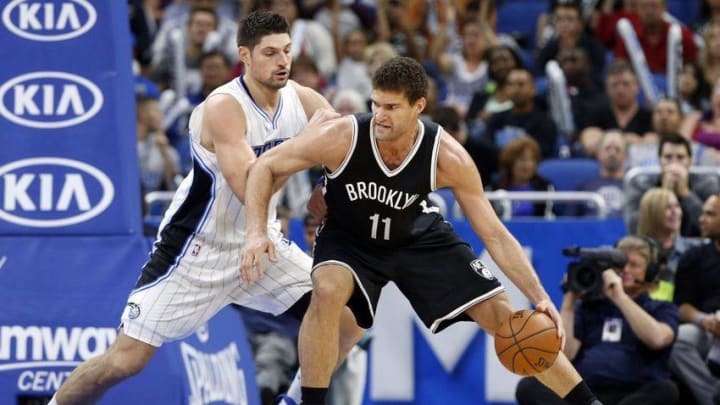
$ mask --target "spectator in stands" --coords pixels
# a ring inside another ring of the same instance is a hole
[[[386,61],[398,55],[397,51],[389,44],[384,42],[376,42],[365,48],[365,60],[368,67],[368,73],[371,78],[375,71]]]
[[[162,89],[175,86],[175,80],[184,80],[187,92],[195,92],[201,87],[199,69],[201,57],[206,50],[206,45],[209,41],[210,34],[218,28],[218,18],[213,9],[207,8],[196,8],[191,11],[188,19],[186,35],[183,40],[184,46],[183,54],[186,71],[186,78],[176,78],[174,69],[176,62],[173,52],[173,45],[169,47],[163,55],[159,56],[154,65],[151,77]],[[183,97],[187,94],[180,94],[176,97]]]
[[[586,181],[579,185],[578,191],[588,191],[600,193],[607,206],[607,218],[622,218],[625,205],[625,197],[623,189],[623,180],[625,165],[627,157],[627,144],[622,134],[616,130],[609,130],[603,135],[598,148],[597,159],[600,164],[600,173],[598,177]],[[584,216],[593,214],[596,210],[593,204],[587,203],[582,205],[578,204],[576,215]]]
[[[608,95],[609,103],[592,112],[588,121],[589,127],[582,131],[580,139],[583,145],[597,143],[597,138],[593,140],[587,138],[599,132],[593,126],[603,130],[612,129],[619,129],[624,133],[631,136],[630,140],[634,140],[651,130],[651,112],[645,108],[640,106],[638,102],[639,86],[637,78],[630,65],[624,61],[615,61],[608,67],[605,89]]]
[[[701,144],[715,149],[720,151],[720,80],[713,86],[711,97],[711,108],[709,114],[705,115],[701,112],[694,112],[688,119],[689,123],[686,127],[685,134],[691,140]]]
[[[557,55],[557,61],[566,78],[567,90],[570,99],[572,112],[576,130],[582,129],[588,126],[588,119],[589,115],[598,110],[608,103],[607,98],[599,87],[598,88],[590,76],[591,70],[591,66],[586,51],[582,48],[566,48],[560,50]],[[575,141],[574,136],[570,141]]]
[[[329,31],[323,26],[316,21],[299,18],[298,13],[298,4],[293,0],[270,0],[270,9],[286,18],[291,26],[291,36],[292,40],[291,55],[294,61],[300,56],[304,55],[314,61],[321,75],[327,80],[334,75],[336,70],[337,64],[333,39]]]
[[[691,247],[697,245],[700,239],[681,237],[680,232],[683,214],[677,198],[672,191],[657,187],[649,190],[642,197],[639,209],[637,235],[652,238],[662,250],[662,256],[665,264],[658,278],[658,288],[653,291],[651,295],[654,299],[672,302],[675,288],[675,276],[680,257]]]
[[[653,106],[651,119],[652,125],[651,130],[641,136],[634,134],[628,135],[628,140],[631,144],[629,148],[629,167],[652,167],[659,165],[658,154],[658,147],[661,134],[678,133],[683,122],[683,115],[681,107],[678,101],[672,99],[662,98]]]
[[[439,26],[430,51],[430,57],[438,67],[447,86],[447,92],[444,103],[455,107],[464,119],[474,93],[484,87],[488,81],[488,64],[485,57],[486,50],[492,44],[493,34],[488,25],[473,19],[464,21],[462,25],[461,48],[456,50],[449,46],[447,19],[439,19]]]
[[[720,199],[716,194],[708,198],[704,204],[700,220],[702,235],[709,238],[711,243],[695,247],[687,251],[679,263],[676,276],[676,285],[675,302],[679,307],[681,325],[670,358],[670,365],[675,375],[689,388],[699,405],[707,405],[718,404],[717,399],[713,401],[720,379],[717,375],[713,375],[707,362],[707,358],[712,344],[716,344],[720,338],[720,317],[717,313],[720,309]]]
[[[635,233],[637,226],[638,210],[642,196],[652,187],[661,187],[674,192],[681,206],[683,216],[680,235],[692,237],[700,235],[698,219],[702,209],[702,201],[719,191],[717,175],[702,175],[689,173],[692,156],[690,143],[683,136],[676,134],[665,134],[661,139],[658,151],[661,173],[641,175],[637,176],[626,183],[625,190],[627,200],[625,214],[625,220],[629,233]]]
[[[537,173],[537,167],[541,157],[539,144],[532,138],[527,136],[521,136],[509,142],[501,152],[499,162],[499,175],[497,181],[493,182],[491,189],[513,191],[553,191],[554,187],[549,181]],[[552,217],[553,202],[512,201],[512,217],[525,216],[531,216]],[[494,204],[496,210],[501,217],[504,213],[501,204]]]
[[[215,30],[218,35],[213,35],[212,43],[210,48],[217,48],[230,59],[233,64],[240,59],[237,52],[236,39],[237,25],[234,17],[223,14],[218,15],[218,0],[188,0],[188,7],[183,7],[177,10],[177,13],[168,14],[163,20],[152,46],[153,60],[153,65],[157,66],[161,60],[167,55],[172,53],[172,44],[170,37],[173,30],[178,29],[185,32],[187,26],[190,18],[191,10],[200,9],[211,10],[216,17],[217,24]]]
[[[666,11],[666,0],[638,0],[637,11],[640,23],[634,27],[649,68],[652,73],[664,74],[667,69],[667,40],[670,23],[664,19],[663,15]],[[682,25],[682,53],[684,62],[695,62],[698,58],[698,48],[694,40],[693,33],[687,28]],[[617,40],[615,46],[615,54],[617,58],[629,59],[628,52],[622,40]]]
[[[331,103],[335,110],[342,115],[345,115],[364,112],[368,112],[368,108],[364,98],[356,91],[352,89],[341,89],[335,93]]]
[[[637,6],[638,0],[626,0],[622,1],[612,0],[602,0],[600,8],[591,21],[591,25],[594,29],[595,37],[608,49],[614,49],[618,41],[621,41],[616,31],[617,22],[622,18],[628,19],[634,26],[638,26],[640,22],[637,10]]]
[[[157,23],[155,16],[159,9],[158,4],[143,0],[128,0],[128,8],[130,28],[133,38],[133,59],[138,62],[143,75],[149,74],[152,57],[151,45],[157,32]]]
[[[484,184],[489,184],[497,171],[498,165],[498,149],[484,138],[469,136],[467,129],[459,114],[453,107],[447,106],[441,106],[434,109],[431,118],[433,121],[440,125],[465,148],[475,163],[479,171]]]
[[[685,63],[679,77],[679,95],[681,102],[683,114],[687,114],[696,111],[703,111],[709,109],[710,105],[709,101],[709,97],[711,90],[709,83],[702,69],[698,63]]]
[[[377,0],[376,5],[377,24],[376,22],[377,35],[376,42],[389,43],[398,55],[411,57],[417,60],[423,59],[428,47],[428,42],[421,29],[425,21],[426,5],[421,2],[406,0]]]
[[[360,30],[353,30],[343,37],[339,38],[339,33],[336,33],[335,41],[338,42],[336,46],[339,63],[336,76],[336,83],[338,90],[352,89],[359,93],[365,99],[369,99],[371,94],[372,86],[368,70],[367,64],[364,57],[364,52],[367,46],[367,39],[365,33]]]
[[[536,70],[544,75],[546,62],[554,59],[558,59],[560,51],[567,49],[582,48],[585,52],[590,62],[589,66],[592,79],[597,85],[602,85],[602,74],[605,63],[605,52],[602,46],[586,33],[581,8],[581,2],[577,0],[555,2],[552,17],[556,36],[548,41],[538,54]]]
[[[602,274],[602,290],[607,299],[587,300],[575,292],[565,289],[561,308],[567,339],[564,351],[601,402],[605,405],[632,404],[673,405],[677,403],[679,395],[677,387],[670,379],[670,370],[667,363],[678,326],[678,310],[672,303],[652,300],[648,294],[654,282],[648,277],[657,265],[657,253],[649,241],[632,235],[618,241],[617,248],[625,252],[628,258],[627,264],[621,269],[606,269]],[[521,379],[516,389],[516,397],[520,405],[560,405],[566,403],[546,388],[534,377]]]
[[[321,93],[322,94],[324,92],[325,82],[317,65],[313,59],[304,55],[300,55],[293,62],[291,72],[291,79],[304,86],[309,87]]]
[[[140,169],[141,182],[143,194],[153,191],[166,190],[174,190],[177,186],[176,178],[180,173],[180,163],[177,151],[170,145],[161,125],[163,117],[157,99],[157,90],[149,80],[138,77],[135,84],[137,135],[137,147]]]
[[[706,82],[714,84],[717,83],[720,78],[720,17],[717,19],[711,19],[702,31],[702,35],[704,46],[700,59],[700,63]]]
[[[485,133],[486,123],[492,114],[510,110],[513,105],[507,90],[507,76],[513,69],[523,67],[520,57],[514,49],[505,45],[498,45],[490,48],[486,51],[485,58],[488,65],[488,74],[489,82],[479,90],[475,91],[471,99],[465,119],[472,136],[481,136]]]
[[[535,103],[536,91],[532,75],[528,70],[521,68],[510,71],[507,79],[508,93],[513,105],[512,110],[496,113],[490,118],[487,125],[486,138],[502,150],[510,141],[520,136],[527,135],[535,139],[540,146],[542,158],[554,157],[558,133],[556,125],[548,115],[538,109]]]
[[[696,21],[693,22],[693,30],[696,32],[703,32],[707,28],[707,24],[711,21],[715,19],[720,19],[720,0],[700,0],[700,9]],[[707,41],[704,42],[707,44]]]

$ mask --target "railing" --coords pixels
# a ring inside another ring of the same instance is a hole
[[[597,208],[596,218],[601,219],[605,219],[607,214],[607,204],[601,195],[595,192],[573,191],[511,191],[499,190],[484,193],[490,201],[496,201],[500,203],[502,207],[502,220],[508,220],[512,218],[512,201],[531,201],[535,202],[539,201],[564,202],[592,202]],[[462,219],[464,215],[457,202],[453,200],[452,208],[448,209],[446,199],[438,193],[430,193],[430,200],[438,207],[444,216],[455,219]],[[552,219],[553,217],[546,215],[545,219]]]
[[[623,184],[625,188],[638,176],[647,175],[658,175],[661,173],[661,169],[658,165],[653,167],[636,167],[631,169],[625,174]],[[714,174],[720,177],[720,166],[691,166],[689,170],[689,174],[699,175]]]

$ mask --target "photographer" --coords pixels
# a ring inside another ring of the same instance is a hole
[[[596,272],[601,273],[602,298],[587,299],[597,295],[590,292],[577,293],[577,285],[570,283],[564,295],[561,312],[566,330],[567,341],[564,351],[602,403],[606,405],[622,404],[665,405],[675,404],[678,400],[678,389],[670,379],[668,359],[678,325],[678,309],[669,302],[653,301],[647,293],[655,284],[655,278],[659,271],[657,258],[659,250],[651,240],[630,236],[622,239],[616,247],[627,256],[626,263],[619,270],[598,268]],[[515,392],[519,405],[540,404],[549,405],[566,403],[543,386],[533,376],[520,381]]]

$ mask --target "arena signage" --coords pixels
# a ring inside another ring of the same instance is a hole
[[[83,0],[41,1],[24,0],[13,0],[5,6],[2,12],[2,21],[6,28],[13,33],[23,38],[35,41],[63,41],[83,35],[93,27],[97,20],[97,12],[90,2]]]
[[[17,387],[20,392],[45,392],[51,390],[57,390],[69,375],[71,369],[82,361],[97,356],[108,349],[117,336],[117,331],[113,328],[87,327],[62,327],[5,325],[0,327],[0,373],[9,371],[22,370],[18,375]]]
[[[40,157],[19,160],[0,167],[0,219],[17,225],[42,228],[67,226],[87,221],[101,214],[112,203],[114,196],[114,186],[109,177],[97,168],[86,163],[70,159],[50,157]]]
[[[17,124],[28,127],[46,129],[69,127],[79,124],[88,120],[99,112],[103,104],[103,94],[97,85],[83,77],[65,72],[53,71],[40,71],[20,75],[10,79],[0,86],[0,115]]]

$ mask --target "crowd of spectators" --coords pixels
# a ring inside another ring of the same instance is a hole
[[[675,381],[685,385],[700,405],[711,404],[717,376],[702,368],[713,339],[720,337],[720,319],[714,315],[720,306],[716,260],[720,244],[701,244],[702,238],[718,238],[720,151],[720,0],[325,0],[128,0],[133,44],[137,122],[137,142],[143,193],[174,190],[192,167],[187,125],[190,113],[215,88],[243,73],[235,41],[238,18],[263,7],[285,16],[291,24],[293,68],[291,78],[320,92],[343,114],[369,111],[372,74],[381,63],[396,55],[411,56],[424,64],[430,83],[425,116],[438,122],[466,148],[478,167],[487,190],[554,192],[557,179],[541,175],[544,164],[559,159],[596,162],[597,173],[578,182],[574,190],[598,193],[605,202],[607,218],[624,219],[629,233],[656,242],[663,260],[663,270],[653,282],[660,287],[626,293],[616,301],[640,298],[641,309],[663,312],[653,324],[677,341],[670,356]],[[539,202],[513,201],[511,216],[533,216],[551,219],[560,216],[597,216],[598,207],[590,203],[554,205],[551,199]],[[286,217],[302,218],[317,172],[310,171],[294,178],[284,197]],[[616,28],[622,18],[630,22],[647,62],[648,77],[634,65],[626,43]],[[548,4],[543,12],[534,14],[520,30],[504,30],[507,7],[537,9],[538,3]],[[677,70],[668,64],[668,37],[674,23],[680,25],[682,54]],[[637,333],[627,347],[643,347],[666,360],[671,348],[666,340],[656,346]],[[623,247],[644,266],[656,261],[640,241],[631,240]],[[645,302],[648,293],[652,299],[679,304],[679,322],[661,306]],[[595,339],[596,325],[588,323],[582,335],[567,333],[572,337]],[[695,15],[672,15],[671,4],[699,12]],[[562,80],[548,74],[547,65],[557,63]],[[643,84],[648,79],[661,96],[653,99]],[[590,314],[618,311],[609,307],[587,308]],[[508,205],[495,204],[498,213],[507,216]],[[570,101],[564,106],[555,95],[560,92]],[[631,319],[624,325],[635,333],[636,326]],[[662,366],[657,373],[663,382],[667,372]],[[525,389],[535,392],[531,381],[525,381]],[[578,348],[580,359],[590,355]],[[662,384],[650,388],[666,392]],[[561,117],[567,112],[570,124]],[[712,270],[704,260],[712,260]]]

